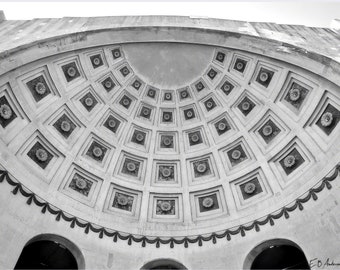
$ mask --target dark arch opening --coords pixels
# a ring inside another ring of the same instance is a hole
[[[29,241],[23,249],[17,262],[14,269],[84,269],[84,260],[82,255],[79,249],[72,243],[68,240],[60,236],[52,235],[41,235],[36,237]]]
[[[244,269],[310,269],[308,262],[301,248],[293,242],[288,240],[282,239],[275,239],[264,242],[257,246],[249,253],[247,257],[244,265]]]
[[[255,259],[250,269],[309,269],[308,263],[302,251],[294,246],[284,245],[271,246],[266,249],[259,254]]]
[[[169,259],[159,259],[150,262],[144,265],[141,269],[142,270],[160,270],[162,269],[185,270],[187,269],[184,265],[176,261]]]
[[[179,268],[169,265],[161,265],[157,267],[149,268],[152,270],[156,270],[167,269],[171,269],[175,270],[179,269]]]

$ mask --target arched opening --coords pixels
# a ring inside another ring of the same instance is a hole
[[[310,269],[308,262],[302,250],[298,245],[291,241],[284,239],[272,239],[264,242],[254,248],[247,256],[244,265],[244,269]]]
[[[79,249],[71,242],[65,238],[56,235],[44,234],[35,237],[28,242],[23,249],[17,262],[14,269],[84,269],[85,265],[84,262],[84,258]]]
[[[143,270],[151,270],[170,269],[177,270],[181,269],[182,270],[187,269],[184,265],[178,262],[171,259],[157,259],[146,264],[140,269]]]

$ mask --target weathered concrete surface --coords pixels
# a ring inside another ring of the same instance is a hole
[[[321,54],[339,60],[340,47],[339,42],[339,34],[332,30],[325,28],[315,28],[298,25],[287,25],[271,23],[263,23],[213,19],[167,16],[141,16],[137,17],[96,17],[90,18],[68,17],[57,19],[36,19],[28,21],[3,21],[0,26],[0,35],[7,37],[0,41],[0,52],[4,52],[24,45],[54,37],[79,33],[127,28],[174,28],[183,29],[187,28],[204,30],[205,31],[224,32],[231,36],[246,35],[268,39],[290,44],[303,48],[307,51]]]

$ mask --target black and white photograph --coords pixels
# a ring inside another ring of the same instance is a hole
[[[156,270],[163,269],[198,270],[309,269],[339,270],[340,263],[340,0],[326,1],[178,1],[75,1],[0,1],[0,269]]]

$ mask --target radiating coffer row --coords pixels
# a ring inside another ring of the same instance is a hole
[[[174,155],[174,159],[157,159],[138,155],[122,150],[116,153],[116,148],[112,146],[94,134],[90,135],[80,150],[77,160],[87,163],[90,167],[96,168],[100,170],[104,173],[110,168],[114,168],[113,177],[128,181],[138,185],[143,185],[147,177],[152,179],[151,185],[158,186],[177,187],[182,186],[181,178],[188,179],[189,184],[199,184],[206,181],[211,181],[220,179],[223,174],[229,176],[238,171],[256,163],[256,158],[246,140],[242,136],[234,141],[218,150],[219,155],[214,155],[212,152],[194,157],[189,157],[185,159],[185,167],[183,168],[180,157]],[[45,176],[45,181],[50,181],[66,156],[49,143],[39,131],[36,131],[25,143],[20,149],[18,153],[18,157],[27,164]],[[267,161],[274,164],[285,183],[291,179],[297,175],[293,173],[298,167],[301,173],[300,166],[310,164],[314,158],[298,137],[294,137],[289,144],[284,147],[281,151]],[[278,133],[278,129],[276,125],[268,125],[258,131],[258,133],[266,132],[266,128],[271,129]],[[152,175],[146,174],[147,163],[152,161]],[[224,172],[218,171],[222,169]]]
[[[210,146],[203,124],[196,127],[185,131],[181,134],[175,131],[158,131],[156,135],[155,153],[160,152],[177,153],[181,152],[179,145],[179,136],[182,136],[186,152]],[[319,105],[320,109],[311,121],[312,128],[320,134],[321,138],[327,140],[327,136],[329,136],[336,127],[340,118],[339,106],[333,99],[331,94],[326,92]],[[268,110],[261,119],[254,127],[252,132],[262,148],[266,148],[281,137],[289,132],[289,129],[283,121],[272,112]],[[49,125],[51,132],[57,133],[61,138],[69,142],[74,141],[77,130],[80,134],[85,127],[66,105],[60,108],[55,114],[50,117]],[[0,124],[4,129],[12,122],[18,121],[18,125],[26,123],[23,112],[12,103],[8,92],[5,87],[0,98]],[[150,143],[153,137],[152,130],[150,130],[138,125],[131,125],[129,131],[126,131],[126,144],[137,149],[147,152],[150,151]],[[226,113],[223,113],[208,124],[212,133],[217,143],[222,138],[229,136],[238,131],[230,116]],[[103,127],[104,132],[108,132],[118,136],[122,131],[125,121],[121,116],[108,109],[105,115],[98,124],[99,128]],[[98,144],[95,152],[92,156],[99,161],[103,160],[108,149],[103,141],[102,145]],[[97,150],[102,149],[103,154]]]
[[[319,104],[315,114],[310,121],[310,126],[317,127],[321,132],[322,140],[330,135],[337,125],[340,119],[339,104],[334,96],[330,93],[326,91]],[[53,127],[52,132],[57,132],[62,139],[70,143],[74,140],[77,131],[81,133],[81,129],[86,128],[67,105],[64,105],[55,112],[50,118],[47,124]],[[27,122],[27,118],[16,102],[8,85],[1,87],[0,108],[0,123],[3,129],[12,123],[17,121],[17,129]],[[269,110],[255,126],[257,137],[261,137],[260,142],[265,145],[271,144],[273,140],[287,131],[288,127],[274,114]],[[126,144],[132,143],[134,147],[148,152],[152,135],[152,131],[139,125],[132,124],[128,133]],[[224,112],[208,124],[216,141],[222,136],[229,135],[238,130],[228,114]],[[117,136],[123,132],[126,121],[123,117],[112,110],[108,109],[103,118],[99,121],[98,126],[103,127],[105,131]],[[189,130],[185,130],[183,135],[186,148],[186,151],[204,146],[210,146],[205,132],[203,126],[200,125]],[[157,134],[157,142],[155,152],[171,152],[178,153],[179,149],[178,141],[178,133],[169,131],[159,131]],[[244,102],[241,107],[245,104]]]
[[[73,165],[67,173],[66,179],[60,188],[61,192],[74,199],[93,207],[96,201],[96,197],[100,191],[101,181],[95,176],[90,174],[77,165]],[[264,199],[272,195],[271,189],[261,169],[260,168],[230,183],[233,194],[236,200],[237,207],[241,209],[256,201]],[[131,189],[111,183],[106,199],[103,211],[107,213],[129,216],[133,218],[138,218],[140,213],[140,207],[146,207],[142,205],[142,191]],[[208,189],[189,193],[193,220],[205,219],[205,217],[213,215],[228,215],[227,205],[224,190],[222,186],[216,186]],[[148,193],[148,207],[149,211],[148,215],[149,221],[157,221],[178,222],[183,221],[183,193]],[[166,181],[173,176],[174,172],[173,167],[163,167],[163,165],[159,165],[160,177],[161,181]],[[135,170],[134,162],[127,165]]]

